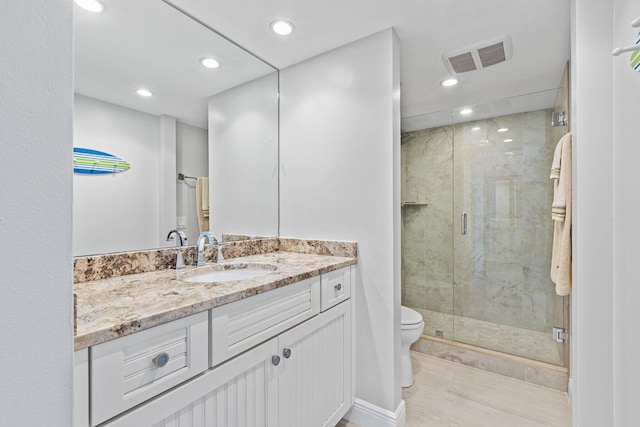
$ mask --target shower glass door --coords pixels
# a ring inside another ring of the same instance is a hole
[[[560,89],[455,110],[453,114],[452,143],[453,280],[452,285],[453,340],[558,365],[565,365],[565,345],[552,340],[553,327],[564,328],[566,315],[565,298],[556,295],[555,288],[549,277],[553,231],[551,212],[553,189],[549,174],[556,144],[567,128],[551,126],[552,105],[565,96]]]

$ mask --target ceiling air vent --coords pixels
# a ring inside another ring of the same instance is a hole
[[[471,53],[468,52],[463,54],[448,58],[449,61],[455,73],[462,73],[475,70],[477,69],[475,62]]]
[[[509,36],[504,36],[475,44],[475,45],[451,51],[444,54],[443,59],[446,67],[454,74],[458,74],[488,67],[505,61],[511,58],[512,54],[512,44]]]

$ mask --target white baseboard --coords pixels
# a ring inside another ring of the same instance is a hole
[[[395,412],[390,411],[379,407],[366,401],[356,398],[353,407],[347,413],[344,418],[360,426],[373,427],[403,427],[406,422],[406,416],[405,401],[401,400]]]

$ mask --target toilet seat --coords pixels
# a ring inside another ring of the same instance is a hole
[[[423,317],[416,311],[410,308],[401,305],[401,327],[404,329],[412,329],[419,326],[423,323]]]

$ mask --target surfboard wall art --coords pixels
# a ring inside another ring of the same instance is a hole
[[[103,152],[95,150],[83,148],[78,148],[74,147],[74,173],[79,174],[92,174],[96,175],[103,174],[113,174],[123,172],[130,169],[130,164],[122,159],[113,155]]]
[[[636,50],[632,52],[631,53],[630,64],[633,69],[637,71],[640,71],[640,50]],[[636,41],[635,45],[640,45],[640,33],[639,31]]]

